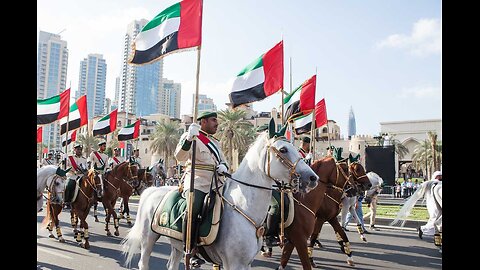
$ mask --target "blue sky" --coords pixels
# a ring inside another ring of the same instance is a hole
[[[285,51],[285,90],[290,91],[289,63],[292,58],[292,85],[293,89],[317,72],[317,101],[325,96],[328,118],[340,125],[342,135],[347,135],[348,115],[351,105],[355,114],[358,134],[376,135],[380,130],[380,122],[429,119],[442,119],[441,49],[441,1],[433,0],[412,1],[392,0],[337,1],[309,0],[250,0],[236,1],[204,0],[203,27],[200,78],[200,93],[213,98],[218,108],[223,110],[228,100],[229,87],[240,70],[283,38]],[[37,38],[40,30],[57,33],[65,29],[60,36],[67,41],[70,53],[67,84],[71,83],[73,92],[77,90],[80,61],[91,53],[102,53],[107,63],[107,97],[114,98],[115,78],[120,74],[124,35],[129,22],[143,18],[149,20],[176,0],[157,1],[105,0],[100,1],[84,0],[37,0]],[[182,83],[182,97],[181,114],[192,113],[192,95],[195,89],[196,51],[190,51],[167,56],[164,62],[164,77]],[[279,93],[253,104],[255,111],[269,111],[280,104],[281,98]]]

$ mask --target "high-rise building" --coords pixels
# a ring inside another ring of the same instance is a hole
[[[110,98],[105,98],[104,106],[104,110],[102,114],[103,115],[109,114],[112,110],[112,102]]]
[[[348,131],[348,137],[350,140],[351,136],[356,135],[356,125],[355,116],[353,111],[353,107],[351,106],[349,114]]]
[[[132,51],[132,44],[136,36],[148,21],[144,19],[132,21],[127,27],[127,33],[125,34],[122,66],[121,85],[119,96],[119,110],[126,111],[141,116],[160,112],[159,107],[159,95],[162,86],[163,68],[163,59],[154,63],[137,66],[128,64],[128,59]]]
[[[105,103],[106,79],[107,65],[105,60],[101,54],[89,54],[88,58],[84,58],[80,63],[79,80],[78,88],[76,98],[78,98],[83,95],[87,95],[87,106],[89,119],[99,115],[104,115]]]
[[[199,114],[203,111],[217,111],[217,107],[216,106],[213,102],[213,99],[209,98],[205,95],[201,94],[199,94],[198,103],[198,114]],[[195,101],[195,95],[193,94],[192,110],[192,112],[194,108],[193,105]]]
[[[119,99],[120,91],[120,77],[116,77],[115,84],[115,98],[113,102],[112,103],[112,107],[118,108]]]
[[[172,117],[180,119],[180,111],[181,89],[181,83],[175,83],[173,80],[163,79],[163,91],[160,92],[160,99],[159,101],[160,113]]]
[[[53,96],[58,95],[66,89],[68,58],[68,53],[67,42],[61,39],[61,35],[40,31],[39,34],[37,64],[37,99],[45,99]],[[49,148],[55,147],[60,148],[59,123],[58,121],[44,126],[43,131],[43,139]]]

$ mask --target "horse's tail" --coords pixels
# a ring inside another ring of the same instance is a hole
[[[411,209],[415,206],[416,202],[423,197],[424,197],[425,192],[430,186],[429,181],[427,181],[422,184],[410,197],[404,204],[397,214],[396,218],[390,223],[390,226],[394,226],[399,224],[399,223],[407,218],[410,214]],[[402,223],[402,228],[404,224],[405,223]]]
[[[147,218],[145,215],[149,215],[147,209],[142,209],[146,207],[145,202],[146,198],[156,189],[152,188],[147,188],[140,197],[139,204],[136,217],[135,222],[133,226],[129,231],[125,238],[121,242],[122,249],[122,253],[126,258],[125,264],[129,267],[132,259],[135,254],[140,253],[140,247],[143,236],[142,233],[143,233],[144,225],[140,220]]]
[[[50,192],[48,192],[46,203],[46,214],[43,220],[42,221],[40,228],[45,229],[49,223],[51,219],[52,214],[51,213],[50,195]]]

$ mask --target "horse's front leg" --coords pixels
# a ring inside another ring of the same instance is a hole
[[[115,236],[119,236],[119,216],[118,218],[116,211],[115,213],[114,207],[116,200],[116,199],[109,203],[110,209],[112,211],[109,211],[112,216],[113,214],[114,230],[115,228],[114,234]]]
[[[113,207],[111,207],[111,205],[109,201],[106,201],[106,199],[102,199],[102,203],[104,207],[105,213],[105,228],[106,234],[107,236],[111,236],[111,232],[109,230],[109,226],[110,218],[112,214],[113,211],[114,213]]]
[[[57,237],[60,242],[64,244],[65,240],[63,237],[60,226],[59,225],[59,221],[58,216],[62,210],[62,205],[53,205],[52,208],[52,218],[56,228]]]
[[[282,253],[281,258],[280,265],[277,269],[277,270],[281,270],[285,269],[290,257],[292,252],[294,248],[294,246],[291,241],[286,241],[286,242],[283,248],[282,249]]]
[[[94,207],[94,214],[95,222],[99,222],[98,217],[97,206],[98,208],[98,200],[95,194],[94,199],[93,205]],[[104,209],[106,209],[105,207]]]
[[[308,255],[310,263],[315,269],[317,266],[313,258],[313,251],[315,243],[318,243],[318,247],[322,247],[321,243],[318,240],[318,236],[320,233],[323,226],[325,220],[324,219],[316,218],[315,221],[314,230],[310,238],[310,240],[308,246]]]
[[[80,228],[82,228],[83,229],[82,234],[79,231],[78,235],[82,235],[84,241],[85,242],[80,243],[80,246],[83,248],[88,249],[90,248],[89,239],[88,224],[86,221],[87,216],[89,211],[85,212],[82,212],[80,215]]]
[[[128,203],[129,201],[129,197],[125,197],[123,201],[124,201],[124,213],[126,213],[127,224],[131,226],[132,225],[131,218],[129,214],[129,207]]]
[[[335,232],[336,237],[342,251],[343,252],[347,255],[347,262],[350,266],[354,266],[354,264],[351,250],[350,249],[350,243],[348,238],[345,232],[342,228],[336,216],[328,221],[329,223],[333,228]]]
[[[124,217],[124,210],[125,212],[124,208],[125,210],[124,205],[124,201],[123,197],[120,197],[119,210],[118,208],[119,212],[119,219],[123,219]]]

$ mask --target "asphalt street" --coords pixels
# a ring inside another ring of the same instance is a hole
[[[123,219],[120,223],[120,236],[106,236],[104,229],[104,220],[103,209],[99,204],[100,222],[95,223],[92,213],[88,218],[91,248],[87,250],[82,248],[75,242],[70,224],[69,212],[62,212],[60,216],[62,232],[67,242],[61,243],[55,239],[49,238],[47,229],[40,228],[40,224],[45,214],[45,210],[39,213],[37,217],[37,269],[83,269],[87,270],[98,269],[137,269],[138,257],[133,258],[133,265],[129,268],[124,264],[125,260],[120,250],[120,242],[127,232],[129,227]],[[355,227],[349,226],[350,230],[347,234],[350,240],[355,262],[355,269],[410,269],[414,267],[418,269],[442,269],[442,256],[434,245],[432,237],[424,237],[423,241],[419,239],[415,229],[409,228],[399,229],[387,226],[379,226],[380,230],[366,236],[368,242],[363,242],[355,231]],[[346,262],[346,255],[342,254],[337,243],[332,229],[329,225],[325,225],[319,238],[323,245],[322,249],[316,248],[313,253],[317,265],[322,269],[352,269]],[[166,269],[170,248],[165,238],[161,237],[155,246],[150,261],[150,269]],[[252,269],[275,269],[280,263],[280,250],[274,247],[272,258],[267,258],[257,255],[252,265]],[[303,269],[295,250],[286,269]],[[139,202],[135,200],[130,205],[132,218],[134,219]],[[208,263],[197,269],[212,269],[212,265]]]

